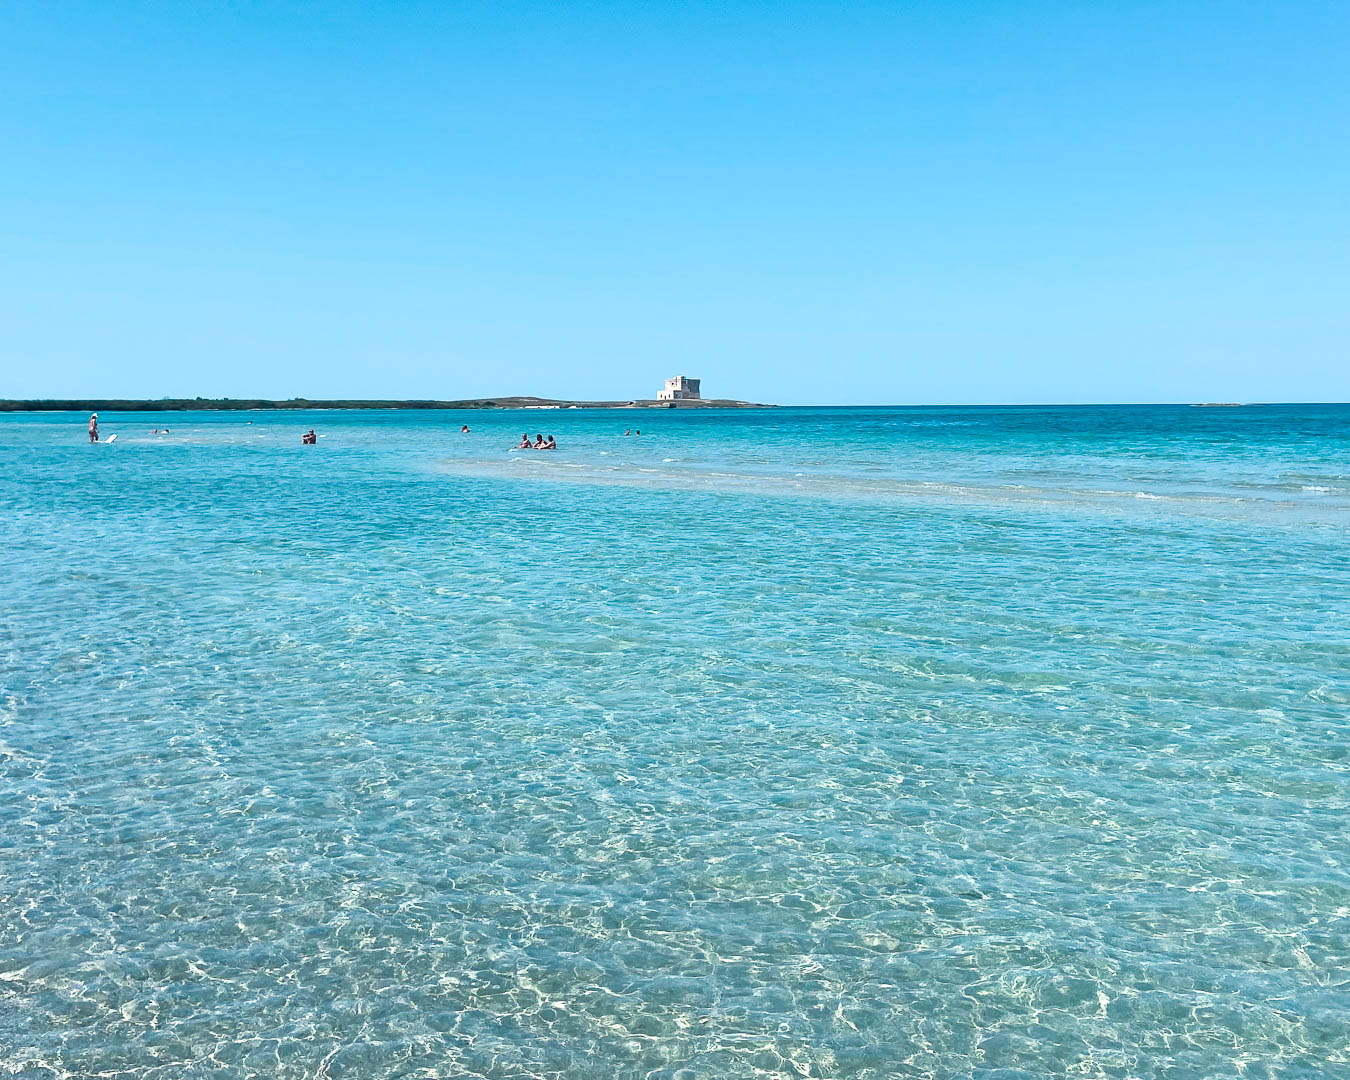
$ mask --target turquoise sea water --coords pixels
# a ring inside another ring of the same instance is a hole
[[[0,428],[0,1076],[39,1077],[1216,1077],[1350,1077],[1350,408],[1276,407],[463,413],[105,414],[114,445],[88,446],[82,415],[6,415]],[[507,453],[523,429],[557,435],[555,455]]]

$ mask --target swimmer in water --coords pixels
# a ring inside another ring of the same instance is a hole
[[[516,449],[529,449],[533,448],[527,433],[522,433],[521,440]]]
[[[553,436],[549,435],[544,449],[551,450],[556,450],[557,448],[556,442]]]
[[[544,437],[541,433],[537,433],[535,441],[532,447],[534,449],[544,449],[545,447]]]
[[[92,443],[97,443],[99,439],[98,426],[98,420],[97,413],[92,413],[88,424],[89,440]]]
[[[468,425],[464,424],[461,428],[461,433],[470,433],[470,429]]]
[[[632,434],[632,430],[627,428],[623,434],[625,436],[631,436]]]

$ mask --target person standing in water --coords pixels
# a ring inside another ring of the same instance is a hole
[[[92,413],[88,424],[89,440],[92,444],[99,442],[98,423],[97,413]]]

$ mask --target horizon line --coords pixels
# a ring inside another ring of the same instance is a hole
[[[418,398],[314,398],[188,397],[136,398],[90,397],[0,398],[0,412],[76,412],[101,408],[110,411],[299,411],[305,408],[429,411],[508,411],[541,405],[583,409],[623,410],[628,409],[729,410],[798,408],[802,409],[935,408],[1029,408],[1189,407],[1230,408],[1318,406],[1350,406],[1350,401],[1283,401],[1275,400],[1225,401],[1165,400],[1155,401],[1031,402],[826,402],[787,404],[716,398],[670,402],[647,398],[597,400],[559,399],[527,395],[498,395],[456,399]],[[156,409],[167,404],[181,406],[175,409]],[[212,409],[214,405],[236,406],[232,408]]]

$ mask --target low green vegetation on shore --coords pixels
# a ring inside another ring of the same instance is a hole
[[[683,400],[676,402],[658,402],[654,400],[606,401],[568,401],[525,396],[455,400],[383,400],[341,399],[325,400],[296,398],[283,400],[187,398],[145,399],[54,399],[0,400],[0,412],[42,411],[123,412],[289,410],[335,409],[339,410],[382,409],[432,410],[437,409],[600,408],[739,408],[766,407],[752,403],[725,399]]]

